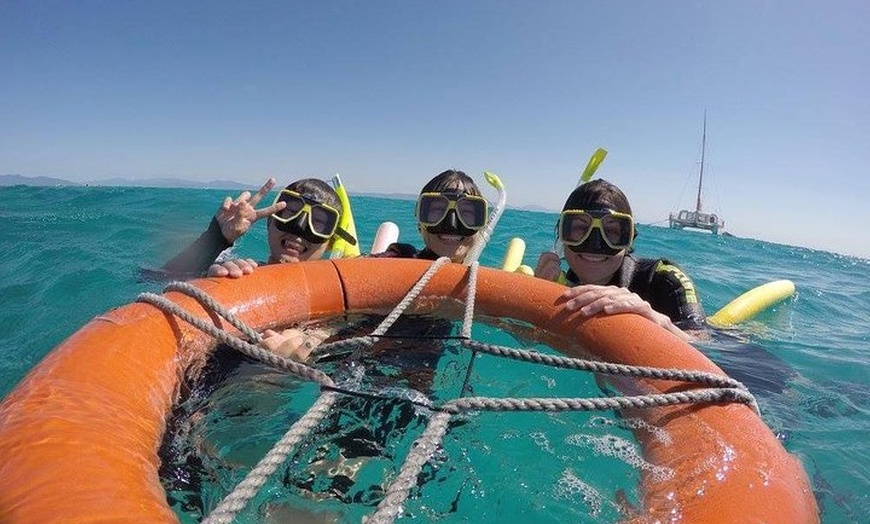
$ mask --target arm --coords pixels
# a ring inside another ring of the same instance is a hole
[[[684,330],[706,330],[706,317],[694,284],[690,277],[678,266],[666,260],[661,260],[656,265],[650,284],[650,301],[655,309],[668,315],[675,325]]]
[[[233,245],[235,241],[246,233],[255,222],[284,208],[286,203],[280,202],[261,209],[256,209],[257,204],[274,186],[276,182],[274,178],[269,178],[253,196],[249,191],[244,191],[234,200],[229,197],[225,198],[205,232],[195,241],[161,268],[163,272],[173,275],[199,276],[207,271],[210,276],[242,276],[231,269],[224,271],[220,265],[212,265],[219,254]],[[245,274],[251,272],[242,270]]]
[[[626,288],[616,286],[580,285],[567,289],[562,296],[566,301],[566,309],[570,311],[578,311],[585,317],[590,317],[600,313],[608,314],[627,313],[635,313],[648,319],[681,338],[688,341],[693,339],[692,335],[685,332],[674,324],[669,316],[654,309],[651,304],[635,293]]]
[[[232,246],[232,243],[227,241],[222,232],[217,217],[213,217],[207,229],[200,237],[181,252],[161,267],[164,272],[175,275],[201,275],[209,268],[221,252]]]
[[[554,252],[544,252],[539,255],[537,264],[534,272],[534,276],[550,281],[558,281],[562,272],[561,267],[561,260],[558,254]]]

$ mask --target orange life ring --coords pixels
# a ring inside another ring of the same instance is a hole
[[[159,481],[157,449],[185,366],[197,352],[207,351],[212,342],[198,330],[145,304],[136,302],[95,318],[56,348],[0,403],[0,521],[7,523],[32,522],[177,522]],[[818,510],[803,465],[784,449],[764,422],[745,404],[653,408],[637,414],[672,435],[669,446],[637,434],[647,460],[675,471],[670,481],[642,476],[643,507],[637,521],[732,522],[800,523],[818,521]],[[257,330],[350,311],[387,310],[395,305],[427,269],[428,261],[390,259],[349,259],[269,266],[241,279],[202,279],[195,283]],[[596,317],[582,322],[560,305],[561,286],[523,275],[480,268],[476,310],[495,317],[510,317],[529,322],[565,339],[572,339],[603,360],[628,364],[722,372],[694,348],[641,317],[628,314]],[[427,286],[424,296],[459,296],[464,294],[467,268],[451,264],[441,269]],[[681,381],[641,380],[636,383],[651,392],[669,392],[686,387]],[[192,299],[174,292],[166,296],[205,320],[210,316]]]

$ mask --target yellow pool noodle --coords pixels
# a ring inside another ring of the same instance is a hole
[[[511,272],[515,272],[522,263],[526,246],[524,241],[521,238],[515,237],[510,240],[503,259],[501,269]]]
[[[524,274],[530,276],[534,276],[534,271],[530,266],[523,264],[516,268],[515,272],[517,273]]]
[[[795,284],[789,280],[778,280],[761,285],[746,292],[730,302],[713,315],[707,319],[708,324],[717,327],[728,327],[750,319],[762,311],[794,295],[795,291]]]

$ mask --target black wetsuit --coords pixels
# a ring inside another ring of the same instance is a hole
[[[674,324],[684,330],[709,330],[711,337],[705,351],[730,376],[744,383],[753,393],[766,392],[780,393],[786,383],[796,373],[786,363],[760,346],[742,337],[726,331],[711,330],[706,323],[706,318],[692,281],[679,267],[666,259],[637,259],[629,254],[609,284],[627,288],[649,302],[653,309],[669,316]],[[577,276],[569,270],[564,283],[577,286]]]
[[[388,246],[386,250],[382,253],[375,254],[370,256],[381,258],[406,258],[432,260],[437,260],[439,256],[428,248],[426,248],[419,250],[410,244],[402,243],[393,243]]]
[[[648,302],[654,310],[667,315],[676,326],[684,330],[706,329],[706,317],[691,279],[675,264],[666,259],[654,259],[636,258],[632,255],[626,255],[620,268],[608,284],[626,288]],[[573,271],[569,271],[565,277],[565,283],[572,286],[580,284],[579,279]]]

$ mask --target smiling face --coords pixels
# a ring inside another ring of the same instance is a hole
[[[602,179],[597,179],[578,186],[569,196],[564,206],[557,237],[575,240],[564,246],[565,260],[583,284],[607,285],[622,265],[623,261],[631,246],[635,232],[633,225],[631,208],[623,192],[616,186]]]
[[[449,257],[452,262],[459,263],[463,262],[479,233],[468,237],[453,235],[430,233],[423,225],[420,230],[422,238],[426,247],[435,253],[440,257]]]
[[[309,260],[316,260],[322,258],[328,247],[328,243],[315,244],[308,241],[293,233],[284,232],[278,229],[275,225],[275,221],[270,218],[267,229],[269,250],[270,250],[269,263],[276,263],[297,262]]]
[[[339,199],[332,187],[322,180],[311,178],[305,178],[293,182],[276,195],[275,202],[282,201],[286,202],[286,207],[278,213],[270,216],[267,223],[267,236],[270,253],[268,263],[298,262],[321,259],[330,245],[324,235],[330,235],[340,217],[339,212],[341,208]],[[320,235],[314,234],[311,229],[318,231]],[[325,212],[332,209],[332,215]]]
[[[426,247],[440,257],[449,257],[453,263],[462,263],[473,245],[480,232],[473,232],[465,228],[457,218],[457,227],[444,227],[448,219],[449,214],[440,225],[428,226],[417,223],[420,233]],[[460,194],[480,196],[480,192],[472,180],[463,173],[450,171],[441,174],[430,182],[421,193],[443,193]],[[467,222],[472,223],[472,217],[466,217]],[[449,213],[456,213],[456,210],[450,210]]]
[[[565,253],[565,259],[569,266],[577,276],[581,284],[588,284],[607,285],[619,269],[626,254],[626,250],[621,250],[613,255],[608,255],[584,253],[578,253],[566,248]]]

